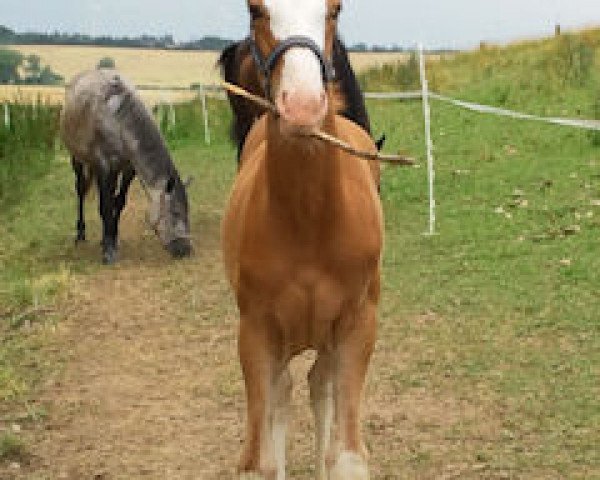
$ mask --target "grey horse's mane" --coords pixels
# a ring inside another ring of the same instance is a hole
[[[139,150],[143,153],[143,158],[148,162],[152,172],[160,172],[169,176],[176,174],[176,170],[165,142],[152,116],[141,99],[132,88],[127,85],[117,76],[112,79],[107,98],[109,105],[112,98],[118,97],[120,101],[114,114],[119,123],[125,126],[137,141]]]

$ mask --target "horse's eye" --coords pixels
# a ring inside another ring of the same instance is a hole
[[[264,12],[262,8],[260,6],[256,5],[250,5],[249,9],[251,18],[254,21],[264,17]]]

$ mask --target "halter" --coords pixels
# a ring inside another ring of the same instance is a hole
[[[267,99],[272,100],[271,95],[271,79],[272,73],[279,59],[289,50],[293,48],[302,48],[307,49],[314,53],[321,65],[322,73],[322,77],[325,83],[329,83],[335,80],[335,71],[333,65],[327,61],[322,50],[319,47],[311,38],[303,36],[291,36],[278,43],[274,49],[266,59],[259,50],[253,33],[248,39],[251,53],[255,64],[264,78],[264,91]]]

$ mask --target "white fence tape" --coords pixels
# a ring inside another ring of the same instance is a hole
[[[538,121],[553,124],[591,130],[600,130],[600,120],[577,119],[556,117],[544,117],[527,114],[506,109],[500,108],[468,102],[437,94],[431,94],[431,96],[439,100],[473,111],[481,113],[486,113],[513,118],[518,119]]]
[[[545,117],[528,114],[507,109],[460,100],[433,92],[429,92],[429,97],[475,112],[491,114],[518,119],[537,121],[552,124],[590,130],[596,130],[600,131],[600,120],[580,119],[557,117]],[[415,92],[369,92],[365,93],[365,97],[371,99],[391,100],[396,99],[417,99],[422,98],[422,92]]]
[[[365,98],[372,99],[420,99],[423,95],[422,91],[416,91],[412,92],[365,92],[364,94]]]

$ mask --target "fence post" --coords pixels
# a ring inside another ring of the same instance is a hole
[[[200,88],[200,96],[202,108],[204,124],[205,144],[210,146],[211,142],[211,139],[209,127],[209,122],[207,104],[206,94],[205,90],[202,85]]]
[[[427,235],[435,235],[436,214],[435,210],[436,206],[434,194],[434,185],[435,175],[433,153],[433,147],[431,135],[431,120],[429,98],[429,90],[425,67],[425,58],[422,44],[419,44],[420,70],[420,74],[422,90],[422,97],[425,128],[426,149],[427,157],[428,180],[429,200],[429,226]]]
[[[9,105],[8,103],[4,103],[4,122],[5,126],[7,129],[10,128],[11,120],[10,116]]]

